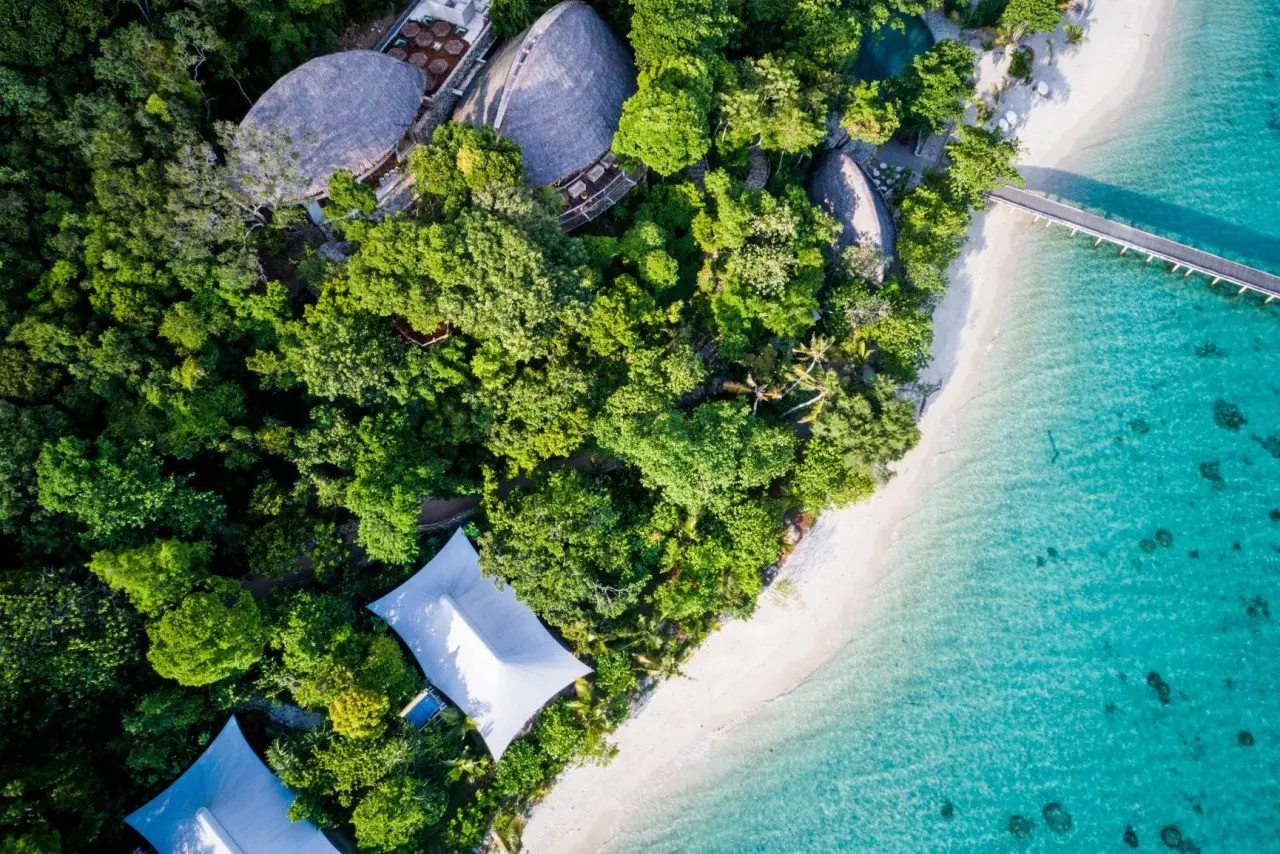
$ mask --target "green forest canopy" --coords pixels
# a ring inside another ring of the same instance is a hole
[[[984,186],[1010,176],[1011,144],[962,128],[948,174],[931,175],[901,200],[897,272],[884,283],[866,277],[866,260],[832,251],[837,226],[802,191],[806,159],[824,135],[828,113],[857,105],[850,127],[884,139],[896,128],[932,129],[959,115],[972,90],[969,49],[944,41],[881,91],[844,78],[862,33],[927,5],[919,0],[644,0],[598,7],[634,46],[641,86],[625,108],[614,149],[650,177],[580,236],[559,231],[557,201],[522,184],[519,148],[485,131],[445,124],[411,159],[419,200],[414,212],[372,223],[361,188],[339,175],[335,204],[357,213],[338,225],[356,246],[345,266],[326,262],[305,244],[302,210],[255,211],[228,180],[220,121],[235,121],[282,72],[335,47],[338,30],[381,11],[373,0],[0,0],[0,537],[0,852],[124,850],[138,841],[120,820],[177,776],[235,711],[273,769],[299,796],[294,811],[374,852],[471,849],[490,827],[515,842],[519,813],[567,763],[608,758],[607,731],[628,716],[632,694],[647,676],[667,674],[726,615],[747,615],[782,547],[785,518],[864,498],[916,439],[913,404],[901,395],[930,353],[930,315]],[[596,674],[548,707],[496,767],[455,711],[414,732],[394,714],[424,683],[402,646],[363,606],[401,581],[443,542],[417,531],[422,500],[470,496],[481,502],[470,525],[486,571],[504,579]],[[780,168],[762,191],[745,189],[746,149],[756,140]],[[452,336],[428,349],[406,343],[392,322],[428,332],[447,322]],[[323,723],[293,730],[264,713],[272,706],[301,708]],[[495,3],[500,30],[514,31],[542,9]],[[681,171],[704,157],[709,167],[701,184]]]

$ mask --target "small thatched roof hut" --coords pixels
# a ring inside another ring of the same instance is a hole
[[[301,201],[324,197],[331,173],[342,168],[361,178],[385,162],[411,126],[422,100],[426,80],[420,69],[385,54],[369,50],[351,50],[315,58],[281,77],[254,105],[241,123],[241,139],[248,139],[254,132],[286,134],[297,158],[285,186],[274,193],[281,198],[268,201]],[[244,170],[259,172],[252,151],[244,155]]]
[[[492,59],[472,84],[454,115],[455,120],[492,127],[521,146],[527,182],[536,186],[554,184],[591,165],[610,148],[624,103],[636,91],[636,72],[627,50],[593,9],[579,0],[568,0],[553,7]]]
[[[887,259],[892,258],[895,238],[892,217],[884,201],[854,159],[841,150],[830,150],[819,156],[811,176],[809,186],[809,196],[814,203],[820,206],[844,227],[837,241],[840,248],[857,245],[874,249]]]

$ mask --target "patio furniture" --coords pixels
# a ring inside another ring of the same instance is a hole
[[[576,198],[580,198],[585,196],[587,188],[586,183],[581,180],[578,180],[568,187],[567,192],[569,196]]]
[[[429,73],[425,75],[425,82],[424,91],[429,94],[433,92],[440,84],[440,79]]]
[[[388,55],[396,59],[405,60],[407,56],[407,52],[403,49],[399,48],[393,48],[388,51]]]
[[[465,50],[465,42],[457,38],[449,38],[444,44],[444,52],[454,56],[461,55]]]
[[[597,163],[591,167],[586,174],[587,180],[592,183],[599,181],[606,171],[606,167],[602,163]]]
[[[428,72],[434,75],[445,75],[449,70],[449,65],[448,61],[442,58],[437,58],[430,61],[426,68]]]
[[[408,21],[402,28],[400,32],[401,35],[407,38],[411,38],[417,35],[423,30],[419,23],[412,21]]]
[[[427,52],[419,51],[412,54],[409,58],[409,63],[417,67],[421,68],[427,64],[429,58]]]
[[[453,25],[446,21],[440,20],[431,25],[431,32],[438,37],[442,38],[450,35],[453,31]]]
[[[425,31],[420,33],[413,39],[416,46],[423,48],[427,48],[432,45],[434,39],[431,33]]]

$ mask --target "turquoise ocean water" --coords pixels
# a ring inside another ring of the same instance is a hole
[[[1144,851],[1168,851],[1160,831],[1174,826],[1184,851],[1280,852],[1280,520],[1280,395],[1280,306],[1211,291],[1203,279],[1184,280],[1062,234],[1037,231],[1028,238],[1001,335],[992,351],[985,387],[963,422],[948,472],[905,525],[874,607],[850,645],[808,681],[711,747],[710,757],[631,824],[610,849],[629,852],[852,851],[1127,851],[1126,826]],[[1061,173],[1032,177],[1063,195],[1280,272],[1280,4],[1275,0],[1180,0],[1163,68],[1105,140],[1084,151]],[[1029,838],[1009,832],[1014,814],[1032,821]],[[1057,824],[1061,834],[1048,827],[1043,810],[1055,802]]]

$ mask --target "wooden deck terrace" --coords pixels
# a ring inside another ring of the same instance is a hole
[[[1267,303],[1280,298],[1280,276],[1195,248],[1037,194],[1005,185],[986,194],[990,199],[1013,208],[1033,214],[1037,221],[1044,219],[1050,224],[1056,223],[1071,228],[1073,235],[1082,232],[1095,237],[1095,247],[1104,241],[1120,246],[1122,255],[1131,250],[1146,254],[1148,263],[1158,258],[1173,265],[1171,272],[1185,271],[1184,276],[1200,273],[1211,278],[1213,283],[1230,282],[1240,288],[1240,293],[1251,290],[1263,295]]]

